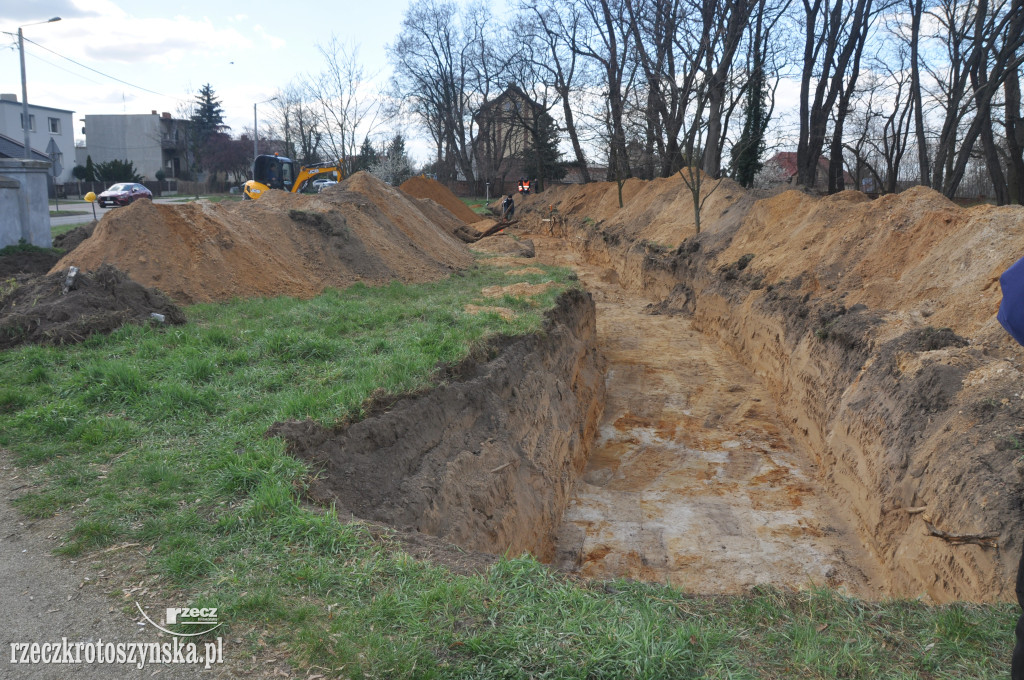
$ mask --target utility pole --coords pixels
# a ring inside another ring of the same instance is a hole
[[[23,118],[22,122],[24,137],[24,156],[27,160],[31,158],[30,139],[30,121],[27,96],[27,80],[26,75],[23,27],[18,27],[18,41],[20,61],[22,96],[22,114]],[[60,21],[62,17],[54,17],[46,21],[25,25],[29,26]]]
[[[257,109],[257,103],[268,103],[279,99],[275,96],[269,99],[259,102],[255,102],[253,106],[254,110],[254,125],[253,148],[254,164],[258,153],[258,132]]]

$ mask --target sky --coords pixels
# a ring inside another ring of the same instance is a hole
[[[372,4],[344,0],[335,4],[284,3],[267,1],[177,0],[171,4],[121,0],[0,0],[0,75],[0,92],[22,95],[16,33],[19,26],[24,28],[28,103],[74,111],[76,141],[81,140],[81,119],[90,114],[147,114],[154,110],[175,114],[181,102],[191,99],[201,86],[209,82],[222,105],[226,122],[236,135],[253,125],[253,104],[267,99],[303,74],[317,73],[322,67],[316,44],[326,44],[334,34],[340,42],[355,45],[368,77],[376,75],[383,85],[389,74],[384,47],[398,35],[408,0],[373,0]],[[28,26],[55,16],[62,17],[59,22]],[[414,157],[419,144],[411,144]]]

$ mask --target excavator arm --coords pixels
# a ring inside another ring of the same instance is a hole
[[[293,193],[299,192],[307,182],[321,175],[336,174],[338,181],[344,179],[344,165],[341,160],[299,167],[295,173],[296,163],[287,158],[276,156],[262,155],[257,157],[254,163],[253,179],[246,182],[243,188],[243,196],[247,199],[258,199],[270,189],[275,188],[289,191]]]
[[[339,161],[306,166],[300,168],[294,184],[291,190],[294,193],[299,191],[306,182],[316,178],[316,177],[330,173],[335,173],[337,177],[337,181],[341,181],[344,177],[343,162]]]

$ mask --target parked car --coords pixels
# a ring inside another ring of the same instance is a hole
[[[133,202],[139,198],[153,198],[152,192],[141,184],[135,183],[118,183],[98,195],[97,200],[98,204],[102,207],[107,207],[126,206]]]
[[[324,191],[327,188],[338,184],[338,182],[332,180],[322,179],[317,179],[319,180],[314,180],[313,185],[317,188],[317,192],[320,193]]]

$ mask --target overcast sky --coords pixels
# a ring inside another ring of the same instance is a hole
[[[236,134],[252,126],[253,103],[267,99],[301,74],[319,72],[321,64],[316,43],[326,44],[334,33],[340,41],[357,45],[368,75],[376,73],[386,80],[388,70],[383,47],[397,36],[408,0],[375,0],[371,2],[287,3],[266,1],[180,0],[168,3],[115,0],[0,0],[0,30],[14,35],[0,34],[0,92],[22,94],[16,34],[20,25],[28,41],[25,46],[29,103],[74,110],[76,139],[80,137],[81,119],[88,114],[146,114],[154,110],[175,113],[179,103],[204,84],[209,82],[223,105],[226,121]],[[30,26],[26,25],[60,15],[61,22]],[[73,64],[63,56],[96,71]]]

